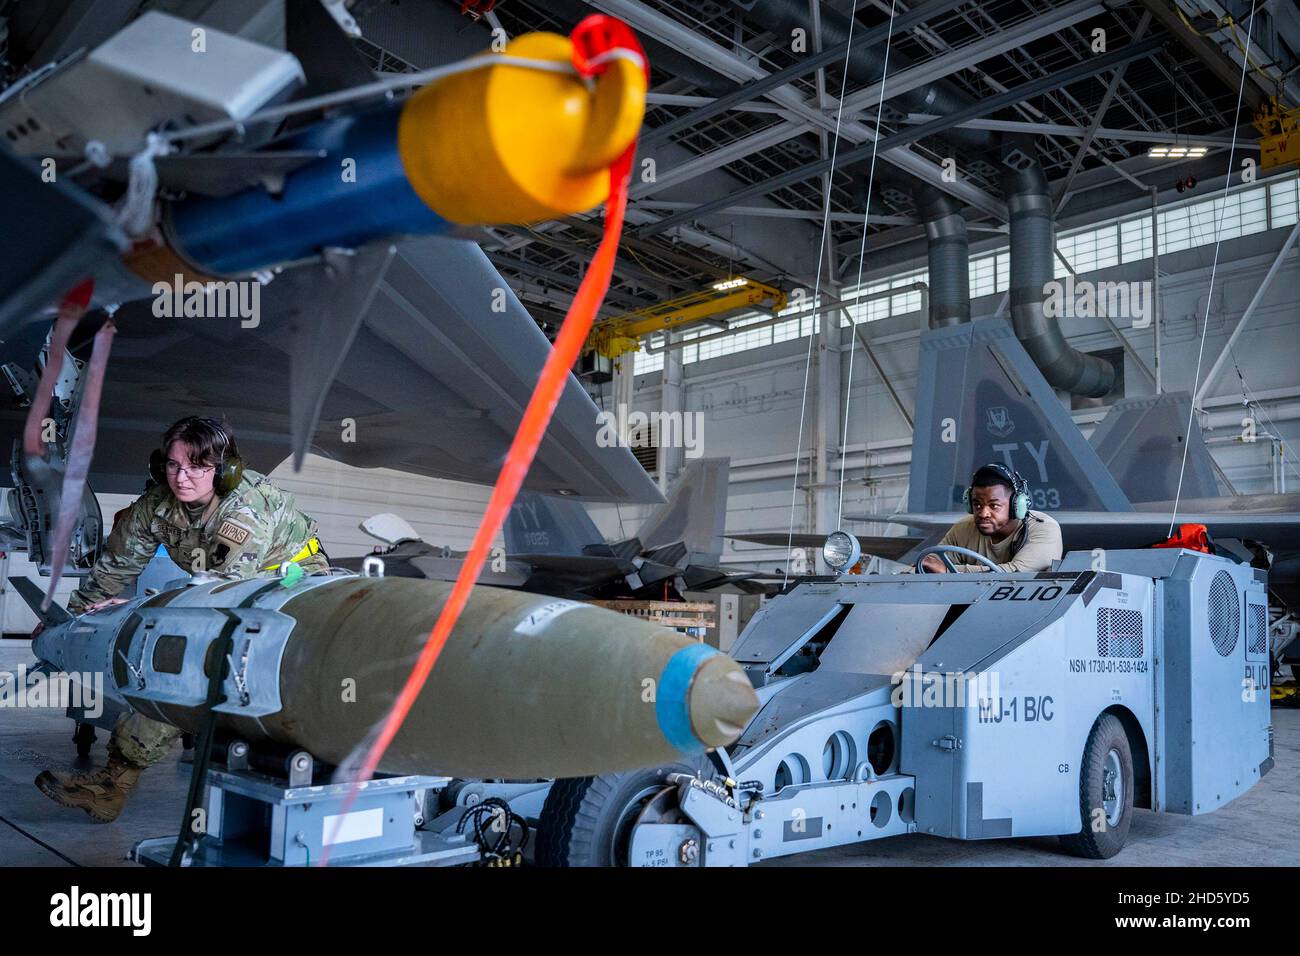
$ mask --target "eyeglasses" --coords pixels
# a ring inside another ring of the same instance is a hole
[[[190,478],[200,478],[209,474],[214,470],[214,466],[193,467],[183,468],[177,462],[171,461],[167,461],[165,465],[166,473],[170,476],[175,476],[184,475]]]

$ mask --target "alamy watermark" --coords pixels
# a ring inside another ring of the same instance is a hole
[[[57,893],[50,897],[50,925],[57,928],[100,927],[116,927],[129,928],[135,937],[148,936],[151,931],[151,892],[83,892],[74,884],[67,893]]]
[[[256,279],[199,282],[192,280],[187,282],[182,274],[174,274],[172,283],[160,281],[154,283],[152,289],[154,297],[152,311],[154,316],[162,318],[196,317],[201,318],[240,318],[241,328],[256,328],[260,323],[260,296],[261,282]]]
[[[894,688],[891,694],[891,703],[896,707],[927,707],[950,708],[979,706],[982,714],[989,701],[1000,699],[999,673],[995,671],[973,673],[962,671],[923,671],[921,664],[917,663],[909,670],[895,672],[890,678]]]
[[[82,709],[88,718],[95,719],[103,714],[104,676],[102,672],[88,672],[72,674],[64,672],[46,673],[40,670],[29,673],[25,664],[19,666],[16,672],[0,671],[0,710],[7,708],[51,708],[66,709],[70,707]]]
[[[1153,314],[1154,298],[1151,281],[1137,281],[1094,282],[1087,280],[1076,280],[1071,274],[1062,281],[1050,281],[1043,286],[1044,302],[1043,306],[1044,316],[1056,318],[1092,318],[1104,316],[1114,319],[1130,319],[1133,328],[1146,328],[1150,326]]]
[[[700,458],[703,453],[704,412],[630,411],[625,404],[619,404],[616,411],[600,411],[595,419],[598,426],[597,443],[600,447],[617,447],[625,444],[637,447],[683,448],[685,457],[689,459]],[[619,436],[627,436],[626,443]]]

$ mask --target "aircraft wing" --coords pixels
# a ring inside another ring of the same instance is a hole
[[[1178,506],[1179,523],[1184,523],[1182,516],[1188,514],[1223,516],[1258,516],[1262,515],[1289,516],[1293,519],[1300,518],[1300,494],[1294,493],[1262,494],[1238,495],[1228,497],[1182,498]],[[1172,509],[1173,501],[1137,503],[1134,507],[1140,512],[1162,512],[1167,515]]]
[[[479,483],[493,483],[551,346],[479,248],[471,242],[438,238],[402,242],[395,253],[332,380],[325,375],[321,411],[308,448],[321,455],[360,467],[385,467],[430,476]],[[166,425],[187,414],[226,416],[235,430],[243,456],[259,471],[269,472],[290,454],[291,417],[290,396],[291,363],[300,343],[295,324],[336,319],[303,309],[294,285],[279,277],[264,288],[258,325],[247,328],[240,318],[158,317],[149,298],[127,303],[114,316],[118,330],[108,371],[91,482],[98,492],[139,493],[150,453]],[[599,501],[660,502],[663,496],[627,448],[597,446],[597,407],[571,376],[525,483],[530,489]],[[31,367],[48,324],[26,326],[0,346],[0,360]],[[23,409],[12,406],[0,412],[0,448],[22,433]],[[494,294],[506,311],[493,310]]]
[[[1046,512],[1060,524],[1065,550],[1143,548],[1166,539],[1169,534],[1171,511],[1166,509],[1131,512],[1075,511]],[[1212,537],[1249,539],[1261,542],[1276,553],[1288,554],[1300,550],[1300,511],[1263,513],[1240,510],[1200,510],[1194,506],[1212,501],[1227,506],[1240,499],[1224,498],[1187,502],[1187,509],[1180,504],[1176,524],[1204,524]],[[933,530],[946,529],[966,515],[963,511],[943,514],[899,514],[891,516],[890,520],[913,527]],[[1245,498],[1300,497],[1300,496],[1239,496]]]
[[[824,544],[827,536],[805,533],[794,533],[792,542],[789,534],[778,532],[728,535],[728,539],[772,547],[821,548]],[[868,536],[856,535],[864,553],[896,560],[923,539],[904,536]],[[846,516],[844,517],[865,520],[864,516]],[[880,516],[872,516],[870,520],[881,520]]]
[[[542,554],[508,554],[507,566],[525,568],[525,589],[568,598],[581,599],[599,589],[621,582],[633,573],[641,573],[656,581],[675,570],[644,562],[639,566],[630,560],[609,556]]]
[[[508,561],[524,563],[538,570],[561,575],[571,575],[577,578],[610,578],[621,577],[636,571],[638,566],[631,561],[614,557],[577,555],[525,554],[508,554]]]

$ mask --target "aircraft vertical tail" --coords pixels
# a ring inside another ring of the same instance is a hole
[[[682,471],[666,503],[658,507],[641,527],[638,536],[644,548],[649,550],[681,542],[698,563],[717,562],[721,557],[726,519],[729,473],[729,458],[699,458],[688,462]]]
[[[962,508],[962,493],[976,467],[996,460],[1018,471],[1031,485],[1031,507],[1050,512],[1060,510],[1132,512],[1132,503],[1095,448],[1085,438],[1004,319],[991,317],[932,330],[922,334],[908,511],[915,513],[948,513]]]
[[[503,530],[507,552],[511,554],[526,554],[581,555],[589,545],[604,545],[604,539],[582,504],[576,500],[521,490],[511,509]]]
[[[1089,442],[1132,502],[1168,501],[1175,498],[1196,499],[1217,497],[1219,492],[1213,469],[1213,461],[1195,416],[1190,414],[1192,397],[1187,391],[1124,398],[1116,402],[1090,436]]]

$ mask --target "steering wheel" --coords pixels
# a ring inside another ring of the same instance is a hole
[[[955,568],[948,556],[949,553],[960,554],[986,566],[993,572],[1001,572],[1002,570],[994,561],[970,549],[953,545],[936,545],[925,549],[918,555],[914,564],[914,570],[918,573],[928,573],[922,566],[923,559],[930,554],[938,554],[940,558],[950,573],[957,573]]]

